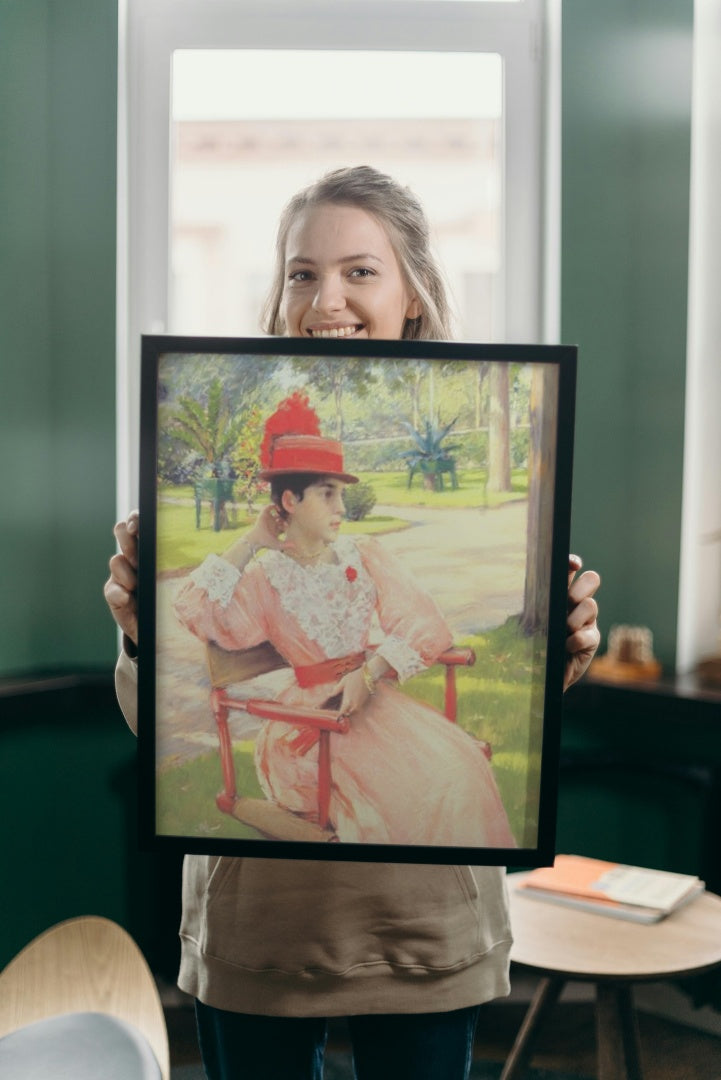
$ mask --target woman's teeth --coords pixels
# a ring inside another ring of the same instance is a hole
[[[357,332],[360,327],[357,325],[327,329],[322,329],[318,330],[312,329],[310,331],[311,336],[323,338],[334,338],[351,336]]]

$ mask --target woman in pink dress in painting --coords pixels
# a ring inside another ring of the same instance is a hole
[[[512,848],[515,844],[490,766],[479,743],[437,711],[411,698],[396,685],[429,666],[451,645],[451,634],[435,602],[376,539],[338,536],[344,514],[343,487],[358,480],[344,471],[341,444],[321,436],[317,416],[301,393],[294,393],[267,421],[262,453],[263,477],[271,482],[271,500],[249,532],[220,557],[210,555],[181,588],[174,604],[181,622],[204,641],[215,641],[225,649],[245,649],[268,639],[291,666],[295,677],[278,699],[305,707],[323,707],[332,698],[350,721],[349,732],[333,738],[330,825],[341,842]],[[265,722],[256,741],[256,772],[267,798],[310,820],[317,811],[317,743],[313,732],[270,720]]]

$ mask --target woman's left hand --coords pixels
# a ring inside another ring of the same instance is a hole
[[[371,695],[361,668],[348,672],[339,682],[333,693],[342,695],[339,711],[343,715],[350,717],[365,705]]]
[[[576,578],[583,565],[581,558],[572,554],[569,558],[568,589],[568,608],[566,649],[567,655],[564,680],[564,691],[580,679],[590,665],[600,642],[600,633],[597,626],[598,605],[593,597],[601,583],[599,575],[594,571],[586,571]]]

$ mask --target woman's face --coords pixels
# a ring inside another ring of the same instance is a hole
[[[420,304],[405,282],[395,252],[385,229],[375,217],[359,207],[333,204],[323,204],[304,211],[289,229],[286,246],[285,281],[281,310],[288,336],[399,339],[406,320],[422,314]]]
[[[342,495],[345,484],[340,480],[333,477],[324,477],[304,489],[302,499],[289,491],[284,491],[282,498],[282,505],[287,514],[288,535],[310,547],[316,546],[320,543],[331,543],[336,540],[345,512]]]

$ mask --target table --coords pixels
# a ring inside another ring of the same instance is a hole
[[[568,981],[594,982],[596,989],[596,1021],[599,1080],[643,1080],[639,1053],[637,1023],[633,1007],[632,984],[693,975],[721,966],[721,898],[708,891],[656,924],[641,924],[526,898],[517,887],[526,874],[508,874],[513,942],[511,961],[543,975],[501,1075],[501,1080],[520,1080],[531,1058],[536,1034]]]

